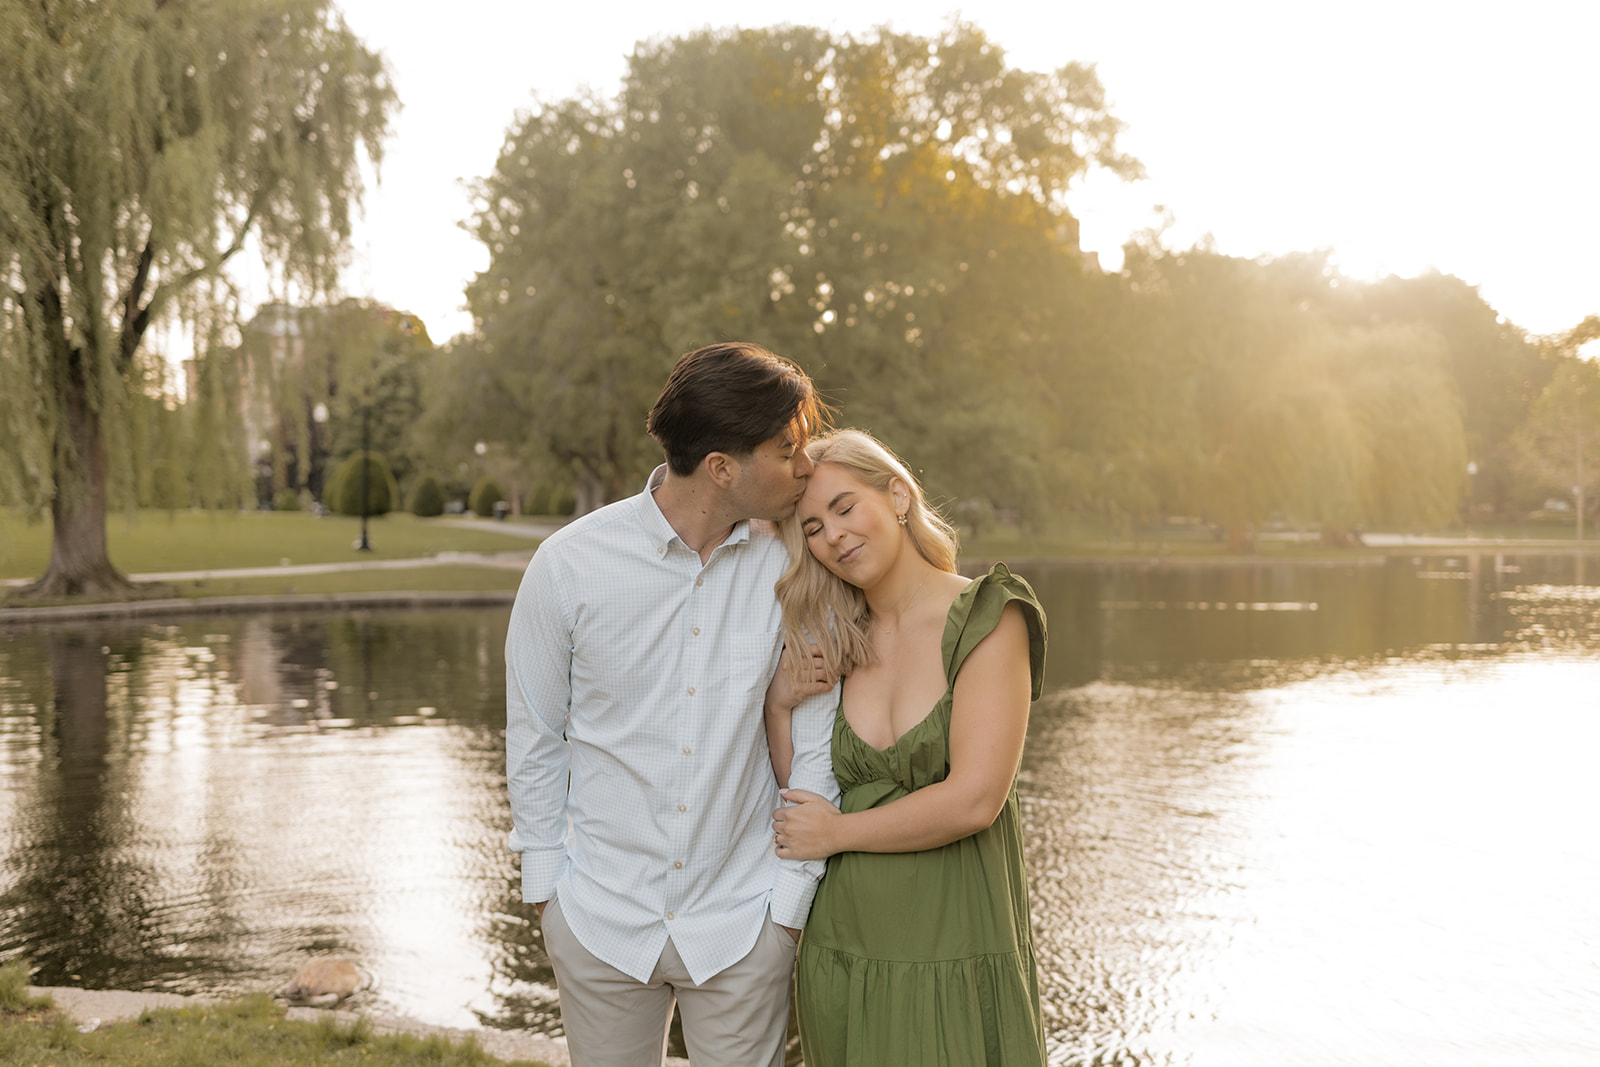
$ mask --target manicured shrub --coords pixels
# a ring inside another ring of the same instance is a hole
[[[476,483],[469,497],[469,508],[479,517],[492,517],[494,513],[494,505],[505,499],[502,489],[492,478],[485,476]]]
[[[541,484],[533,489],[528,496],[526,511],[532,515],[570,515],[576,507],[575,497],[570,487],[552,486],[548,484]]]
[[[399,498],[398,488],[388,464],[381,454],[356,452],[339,464],[328,484],[325,503],[334,512],[346,515],[362,515],[362,464],[367,468],[367,488],[366,511],[367,516],[384,515],[393,509]]]
[[[286,488],[275,493],[273,504],[275,510],[282,511],[296,511],[301,510],[301,503],[298,491]]]
[[[438,480],[431,475],[423,475],[412,487],[409,497],[409,508],[411,513],[419,517],[433,517],[443,514],[445,507],[444,495]]]

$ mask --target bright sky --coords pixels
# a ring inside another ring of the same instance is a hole
[[[1082,221],[1082,244],[1115,269],[1128,235],[1158,223],[1158,204],[1173,214],[1167,245],[1184,248],[1209,233],[1221,252],[1245,256],[1330,248],[1340,269],[1357,278],[1415,274],[1433,267],[1474,284],[1503,315],[1536,334],[1563,331],[1600,307],[1600,83],[1593,50],[1600,35],[1600,5],[1584,0],[1520,0],[1512,5],[1438,0],[1349,0],[1315,4],[1265,0],[990,0],[962,10],[1023,69],[1049,70],[1076,59],[1096,64],[1116,115],[1128,125],[1123,146],[1146,163],[1150,179],[1129,186],[1103,177],[1087,181],[1068,201]],[[352,29],[388,57],[404,107],[367,208],[345,289],[421,315],[436,342],[471,329],[462,294],[467,279],[487,264],[487,251],[458,226],[471,209],[462,180],[488,173],[516,112],[584,90],[614,97],[635,42],[704,28],[801,22],[851,32],[886,23],[899,30],[933,35],[954,12],[906,0],[814,0],[804,5],[757,0],[550,2],[546,0],[453,0],[445,5],[339,0]]]

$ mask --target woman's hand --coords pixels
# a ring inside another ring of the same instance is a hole
[[[832,832],[841,816],[838,808],[821,796],[804,790],[784,790],[781,795],[788,805],[773,812],[773,824],[777,855],[781,858],[798,860],[823,859],[841,850],[832,844]]]
[[[809,658],[786,647],[777,670],[768,687],[763,707],[769,716],[787,714],[805,699],[828,692],[834,686],[834,680],[827,675],[821,651],[817,646],[811,645]]]

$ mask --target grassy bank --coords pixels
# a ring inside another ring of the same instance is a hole
[[[1120,534],[1081,529],[1023,531],[1016,527],[992,526],[975,533],[963,532],[962,552],[965,557],[988,559],[1045,559],[1134,557],[1231,558],[1226,542],[1204,526],[1139,527]],[[1576,542],[1571,521],[1529,522],[1427,531],[1409,531],[1422,542],[1436,540],[1450,543],[1440,551],[1472,546],[1490,547],[1499,542],[1561,550],[1583,548],[1600,552],[1600,540],[1592,529],[1586,532],[1585,542]],[[1393,546],[1369,545],[1334,547],[1323,544],[1314,531],[1298,532],[1273,528],[1262,533],[1248,559],[1333,559],[1396,552]]]
[[[445,552],[500,552],[531,548],[536,542],[510,531],[512,524],[477,519],[470,527],[399,513],[369,520],[370,552],[358,552],[352,547],[360,532],[360,519],[339,516],[317,517],[307,512],[154,512],[113,515],[107,523],[108,546],[113,562],[126,573],[153,573],[186,570],[217,570],[297,564],[320,564],[423,557]],[[50,528],[47,522],[29,522],[13,510],[0,510],[0,579],[32,578],[44,573],[49,558]]]
[[[351,1024],[330,1016],[315,1023],[287,1020],[284,1010],[266,995],[258,994],[225,1003],[174,1010],[146,1011],[137,1021],[116,1023],[82,1033],[73,1020],[55,1011],[49,1002],[28,997],[28,968],[15,961],[0,969],[0,1063],[68,1067],[93,1064],[140,1064],[149,1067],[195,1067],[224,1063],[239,1067],[269,1067],[357,1063],[403,1067],[500,1067],[504,1062],[486,1053],[472,1039],[456,1044],[442,1036],[376,1035],[364,1019]],[[522,1067],[544,1067],[534,1061],[521,1060]]]
[[[516,591],[522,577],[522,570],[462,564],[458,565],[426,565],[395,569],[368,570],[321,574],[287,574],[280,576],[229,577],[183,580],[170,583],[178,596],[185,597],[360,593],[396,591],[419,592],[445,592]]]
[[[370,552],[355,551],[359,519],[294,512],[147,512],[112,516],[107,526],[112,560],[129,574],[313,565],[334,566],[385,561],[426,560],[443,553],[527,552],[538,543],[524,533],[528,523],[553,520],[474,520],[464,523],[396,514],[369,520]],[[181,580],[169,584],[170,594],[187,597],[384,592],[472,592],[516,589],[520,570],[459,563],[430,565],[397,569],[338,569],[325,574],[284,574]],[[1229,558],[1226,544],[1200,526],[1139,529],[1119,536],[1083,529],[1024,530],[992,525],[963,538],[963,555],[972,560],[1004,559],[1009,561],[1084,558]],[[27,521],[14,511],[0,508],[0,581],[38,577],[47,565],[51,532],[47,523]],[[1466,538],[1486,547],[1499,540],[1559,549],[1577,549],[1570,522],[1549,522],[1479,527],[1434,533],[1459,543]],[[1284,531],[1269,531],[1260,540],[1250,559],[1336,559],[1394,551],[1380,548],[1328,548],[1311,536],[1297,538]],[[1600,541],[1587,541],[1584,546],[1600,551]]]

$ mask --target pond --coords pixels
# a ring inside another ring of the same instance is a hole
[[[1020,782],[1052,1062],[1085,1065],[1585,1064],[1600,1062],[1600,774],[1600,556],[1475,551],[1338,563],[1019,564],[1043,597],[1052,627],[1047,694],[1034,708]],[[30,959],[40,984],[213,993],[277,987],[310,954],[356,959],[374,981],[361,1006],[441,1024],[559,1031],[552,977],[508,852],[502,748],[504,608],[356,614],[266,614],[0,630],[0,959]]]

